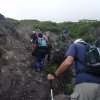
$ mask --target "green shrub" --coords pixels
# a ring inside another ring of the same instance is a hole
[[[57,69],[57,68],[60,66],[56,64],[52,66],[47,69],[48,72],[50,73],[54,73]]]

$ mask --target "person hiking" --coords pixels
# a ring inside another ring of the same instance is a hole
[[[68,29],[66,28],[64,28],[61,33],[61,38],[62,42],[66,42],[66,40],[69,40],[68,31]]]
[[[36,42],[38,38],[38,33],[35,31],[33,31],[31,37],[31,41],[33,44],[33,49],[34,49],[31,55],[33,56],[37,56],[36,55],[37,51],[36,53],[37,49],[38,46]]]
[[[64,28],[62,31],[63,36],[64,35],[68,35],[68,29]]]
[[[31,37],[31,41],[33,44],[38,37],[38,33],[35,31],[33,31]]]
[[[69,68],[72,64],[74,61],[75,65],[76,73],[75,86],[73,90],[73,93],[70,95],[71,99],[72,100],[100,100],[100,76],[99,76],[92,74],[89,73],[85,71],[86,66],[82,63],[80,61],[84,62],[85,63],[86,58],[85,60],[86,47],[85,49],[86,43],[85,41],[81,39],[78,39],[72,44],[71,45],[66,52],[65,56],[66,58],[55,72],[56,73],[50,74],[48,74],[47,77],[48,80],[52,80],[54,79],[64,72],[64,71],[69,69]],[[77,50],[76,48],[77,45]],[[80,60],[77,60],[78,59]]]
[[[45,60],[45,57],[47,53],[47,43],[46,39],[43,38],[43,34],[41,33],[39,33],[38,36],[38,38],[36,42],[38,47],[36,51],[36,56],[37,60],[35,66],[37,71],[40,71],[41,69],[41,67]]]

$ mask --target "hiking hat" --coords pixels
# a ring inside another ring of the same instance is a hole
[[[35,31],[32,32],[35,33]]]
[[[81,42],[85,43],[86,42],[82,39],[76,39],[74,42],[74,43]]]

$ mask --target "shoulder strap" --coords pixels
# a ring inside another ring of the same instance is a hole
[[[87,54],[89,48],[87,47],[90,47],[89,44],[80,42],[78,42],[84,45],[85,46],[85,50]],[[81,64],[86,65],[86,64],[76,57],[75,59],[81,63]],[[75,46],[76,52],[76,56],[77,54],[77,50],[78,52],[77,48],[78,50],[77,44],[76,42]]]

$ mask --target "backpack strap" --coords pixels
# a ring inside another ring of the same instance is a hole
[[[85,50],[86,54],[85,56],[86,56],[89,49],[90,48],[89,44],[81,42],[77,42],[85,46]],[[86,66],[86,62],[81,61],[76,55],[76,58],[74,58],[82,64],[82,65]],[[75,44],[76,54],[77,56],[77,50],[78,52],[77,48],[78,49],[77,45],[79,44],[75,43],[74,46]],[[87,60],[87,59],[86,58],[86,60]]]
[[[86,64],[86,63],[82,61],[77,57],[78,49],[78,43],[80,42],[74,44],[76,52],[76,55],[75,60],[82,64],[85,68]],[[76,71],[76,74],[86,72],[84,68],[83,70],[80,70]],[[82,43],[81,43],[83,45],[87,45]],[[86,51],[86,48],[85,49]]]

